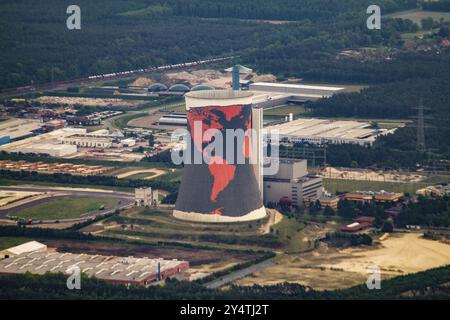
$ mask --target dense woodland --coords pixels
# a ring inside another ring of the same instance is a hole
[[[318,77],[326,71],[327,66],[321,64],[341,48],[398,43],[396,30],[412,28],[407,24],[387,19],[381,31],[370,32],[365,28],[366,8],[371,2],[367,0],[258,0],[233,1],[143,0],[126,1],[118,0],[78,1],[82,16],[82,30],[70,31],[66,28],[66,9],[71,1],[49,0],[39,3],[29,0],[7,0],[0,3],[0,47],[1,51],[0,74],[0,88],[28,85],[32,79],[36,83],[63,79],[67,79],[157,65],[181,62],[213,56],[240,54],[245,61],[265,70],[279,74],[293,74],[306,72]],[[414,7],[415,0],[384,0],[379,3],[384,12]],[[291,24],[274,25],[250,22],[236,19],[259,19],[296,20]]]
[[[425,155],[415,151],[416,130],[414,126],[401,129],[394,135],[382,139],[369,151],[357,146],[345,147],[347,154],[330,152],[330,164],[348,166],[356,163],[361,166],[402,167],[412,168],[418,163],[449,158],[450,148],[449,133],[450,49],[422,52],[399,52],[398,48],[403,44],[401,33],[418,31],[419,26],[408,20],[383,18],[381,30],[367,30],[366,25],[368,0],[233,0],[229,1],[205,0],[100,0],[96,1],[80,0],[78,4],[82,11],[82,30],[70,31],[66,28],[66,9],[70,1],[50,0],[37,4],[30,0],[15,1],[7,0],[0,3],[0,88],[5,88],[44,82],[82,77],[95,74],[127,70],[170,63],[176,63],[216,56],[239,55],[236,61],[247,65],[260,72],[270,72],[281,78],[297,77],[315,81],[373,84],[360,93],[345,94],[307,105],[313,116],[332,117],[388,118],[411,119],[418,111],[414,109],[422,96],[426,108],[427,126],[425,135],[429,154]],[[350,59],[336,59],[336,55],[342,50],[362,48],[371,47],[393,50],[391,59],[377,59],[366,61]],[[416,0],[379,0],[383,14],[418,7]],[[437,40],[450,36],[449,26],[435,21]],[[257,20],[286,20],[294,22],[284,24],[262,23]],[[421,4],[425,6],[438,5],[434,2]]]
[[[446,12],[450,12],[450,0],[441,0],[437,1],[423,1],[421,5],[426,10],[435,11]]]

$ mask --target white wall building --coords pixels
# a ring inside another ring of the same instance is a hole
[[[136,188],[135,191],[135,205],[141,207],[151,206],[155,206],[159,204],[159,197],[158,190],[153,190],[149,187],[150,188]]]
[[[280,199],[286,197],[291,200],[293,205],[300,206],[306,201],[315,201],[322,197],[323,191],[322,178],[308,174],[307,167],[307,160],[277,159],[270,159],[271,162],[275,161],[279,161],[279,172],[275,175],[264,175],[264,202],[267,206],[268,203],[278,203]]]

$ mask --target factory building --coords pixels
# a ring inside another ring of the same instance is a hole
[[[182,113],[173,113],[162,116],[157,122],[157,124],[162,125],[184,126],[187,126],[187,115]]]
[[[29,241],[31,242],[24,243],[20,245],[3,250],[0,251],[0,259],[5,259],[22,254],[27,254],[33,252],[47,252],[47,246],[44,244],[40,243],[36,241]]]
[[[78,128],[63,128],[39,135],[31,137],[0,146],[0,150],[10,153],[24,153],[47,154],[56,157],[62,157],[71,155],[77,152],[77,145],[62,145],[60,140],[73,135],[86,133],[86,129]]]
[[[65,127],[65,121],[63,120],[51,120],[46,122],[45,122],[43,126],[43,131],[46,132],[50,132],[56,130],[61,129]]]
[[[329,97],[345,89],[344,88],[334,87],[292,84],[261,82],[248,83],[249,92],[250,90],[253,94],[253,105],[258,108],[266,109],[290,103],[296,103],[301,104],[307,101],[315,101],[319,99]]]
[[[130,285],[139,285],[146,286],[173,276],[179,275],[189,270],[189,263],[185,261],[157,259],[128,257],[108,256],[95,255],[52,252],[41,250],[33,250],[33,251],[23,252],[0,260],[0,274],[22,274],[29,273],[41,275],[48,273],[68,273],[68,269],[72,267],[78,267],[83,274],[117,284]]]
[[[147,188],[136,188],[135,191],[135,205],[140,207],[151,206],[157,206],[159,203],[159,195],[158,190],[151,190],[153,189],[149,187]]]
[[[378,192],[366,191],[356,191],[354,192],[346,193],[344,196],[345,199],[349,201],[360,202],[373,202],[371,201],[382,203],[392,203],[400,201],[404,195],[403,193],[399,193],[382,191]]]
[[[276,83],[262,82],[256,82],[249,85],[249,90],[254,91],[276,92],[278,93],[289,94],[295,96],[303,96],[307,98],[321,98],[330,97],[334,94],[340,91],[344,90],[344,88],[337,87],[323,86],[318,86],[295,84]]]
[[[257,171],[252,163],[251,144],[253,139],[244,139],[233,144],[234,150],[226,150],[238,158],[245,159],[244,163],[226,163],[224,154],[208,155],[204,150],[205,146],[212,140],[200,141],[191,137],[202,136],[207,129],[214,128],[222,133],[223,152],[227,145],[225,130],[247,130],[252,128],[252,94],[247,91],[214,90],[191,91],[185,95],[187,112],[188,126],[190,133],[190,158],[185,159],[185,166],[174,213],[175,217],[183,220],[207,222],[234,222],[256,220],[266,216],[255,171]],[[201,132],[196,132],[197,128],[193,123],[197,121],[202,122]],[[194,161],[197,156],[204,160],[199,163]],[[204,161],[206,156],[210,161]]]
[[[34,136],[38,130],[42,128],[42,124],[39,120],[31,119],[14,119],[0,122],[0,145],[5,144],[19,140]]]
[[[31,144],[24,147],[20,152],[25,153],[42,154],[46,154],[53,157],[62,157],[74,154],[77,152],[77,147],[75,146],[61,144],[41,143],[37,143],[35,144]]]
[[[130,147],[135,145],[136,143],[134,139],[123,139],[123,134],[119,132],[115,132],[111,133],[106,129],[102,129],[93,132],[73,135],[65,137],[60,139],[63,144],[73,145],[84,148],[101,148],[124,147]]]
[[[270,158],[269,162],[278,161],[279,163],[279,169],[277,175],[264,175],[264,202],[267,206],[268,203],[278,204],[281,198],[291,200],[293,205],[297,206],[301,206],[303,203],[315,201],[322,197],[323,191],[322,178],[308,174],[307,167],[307,160],[279,159]]]
[[[358,144],[364,146],[369,146],[373,144],[378,136],[393,133],[396,129],[390,130],[375,129],[370,128],[371,124],[357,121],[336,121],[324,119],[310,119],[303,118],[268,127],[268,130],[279,130],[280,140],[293,143],[328,144]]]

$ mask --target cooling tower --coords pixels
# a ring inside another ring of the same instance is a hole
[[[174,212],[174,216],[179,219],[204,222],[231,222],[248,221],[263,218],[266,214],[257,182],[254,165],[250,163],[252,149],[250,136],[244,139],[230,138],[225,131],[229,129],[244,131],[251,129],[252,119],[252,93],[248,92],[225,90],[192,91],[186,95],[186,104],[188,123],[188,129],[190,133],[190,156],[185,157],[186,162]],[[208,155],[205,151],[211,146],[213,142],[224,147],[222,153],[214,151]],[[221,133],[222,143],[216,136],[210,137],[206,134],[208,129],[216,129],[211,132]],[[194,162],[196,156],[203,156],[201,162]],[[234,141],[231,148],[227,137]],[[244,158],[244,162],[238,160]]]

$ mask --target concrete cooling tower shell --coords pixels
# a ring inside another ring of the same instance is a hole
[[[190,139],[191,161],[186,162],[174,212],[174,217],[185,220],[204,222],[237,222],[255,220],[267,216],[263,205],[253,165],[250,161],[251,140],[247,139],[235,141],[232,149],[236,161],[240,155],[246,160],[243,164],[233,160],[228,163],[225,156],[227,144],[225,130],[230,129],[240,129],[244,130],[251,129],[252,117],[252,94],[248,92],[221,90],[189,92],[186,96],[186,103],[188,123],[188,128],[191,135]],[[224,150],[223,154],[206,155],[205,150],[214,140],[202,135],[209,129],[214,129],[222,134]],[[193,163],[195,153],[205,157],[200,163]],[[221,161],[204,161],[206,159]]]

